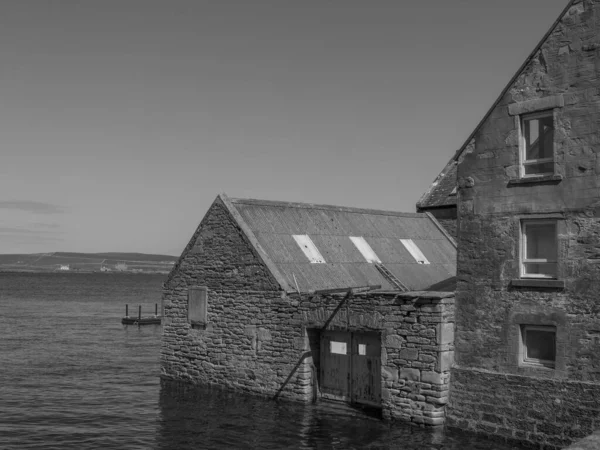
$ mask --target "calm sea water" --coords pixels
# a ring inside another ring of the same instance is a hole
[[[324,404],[304,405],[239,395],[231,392],[160,382],[159,375],[160,326],[124,326],[120,324],[126,302],[131,306],[143,305],[143,312],[153,313],[155,303],[160,303],[160,290],[164,277],[157,275],[93,274],[0,274],[0,449],[157,449],[161,450],[258,448],[263,449],[352,449],[496,449],[503,450],[517,448],[462,434],[428,430],[396,423],[392,424]]]

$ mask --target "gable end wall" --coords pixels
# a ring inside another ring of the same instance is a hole
[[[307,396],[306,379],[310,374],[304,366],[294,369],[302,353],[302,348],[295,348],[293,343],[303,337],[300,322],[288,320],[294,307],[281,290],[219,199],[210,208],[178,265],[171,275],[163,293],[163,333],[161,353],[161,376],[165,378],[225,387],[260,394],[271,395],[281,389],[281,397],[303,399]],[[188,291],[189,286],[204,286],[208,287],[207,322],[205,326],[188,324],[187,313]]]
[[[456,359],[457,367],[452,376],[449,421],[451,425],[475,431],[534,443],[549,448],[560,448],[600,427],[600,318],[598,296],[600,288],[600,192],[600,141],[598,131],[600,115],[600,5],[597,1],[575,2],[475,134],[474,141],[462,154],[458,170],[459,192]],[[514,286],[511,281],[519,278],[520,219],[558,216],[559,279],[564,282],[564,289]],[[518,117],[510,112],[529,110],[532,105],[554,105],[556,178],[542,183],[519,183],[519,146]],[[556,326],[557,360],[555,369],[531,368],[518,362],[519,328],[523,324]]]

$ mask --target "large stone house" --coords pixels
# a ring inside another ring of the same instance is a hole
[[[444,422],[450,366],[453,358],[455,242],[430,214],[400,213],[318,205],[235,199],[220,194],[209,209],[165,283],[163,301],[162,377],[218,386],[265,395],[307,401],[325,398],[378,408],[384,417],[395,417],[421,424],[439,425]]]
[[[458,249],[456,304],[455,365],[452,370],[448,424],[454,427],[534,443],[543,447],[558,448],[600,426],[600,150],[600,1],[572,0],[510,82],[422,201],[424,207],[437,198],[444,207],[450,178],[457,179]]]

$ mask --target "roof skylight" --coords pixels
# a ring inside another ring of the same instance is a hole
[[[373,250],[363,237],[358,237],[350,236],[349,238],[360,252],[367,262],[372,263],[381,263],[381,261]]]
[[[311,263],[319,264],[318,263],[322,264],[326,262],[315,245],[311,239],[308,235],[292,235],[292,236],[305,255]]]
[[[430,264],[430,263],[415,243],[410,239],[399,239],[404,246],[410,253],[416,261],[420,264]]]

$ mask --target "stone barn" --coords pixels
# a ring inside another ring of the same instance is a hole
[[[448,396],[449,371],[453,356],[456,243],[430,214],[400,213],[330,206],[228,198],[220,194],[209,209],[165,282],[163,300],[162,377],[305,402],[327,399],[376,408],[387,418],[394,417],[421,424],[442,425]]]

